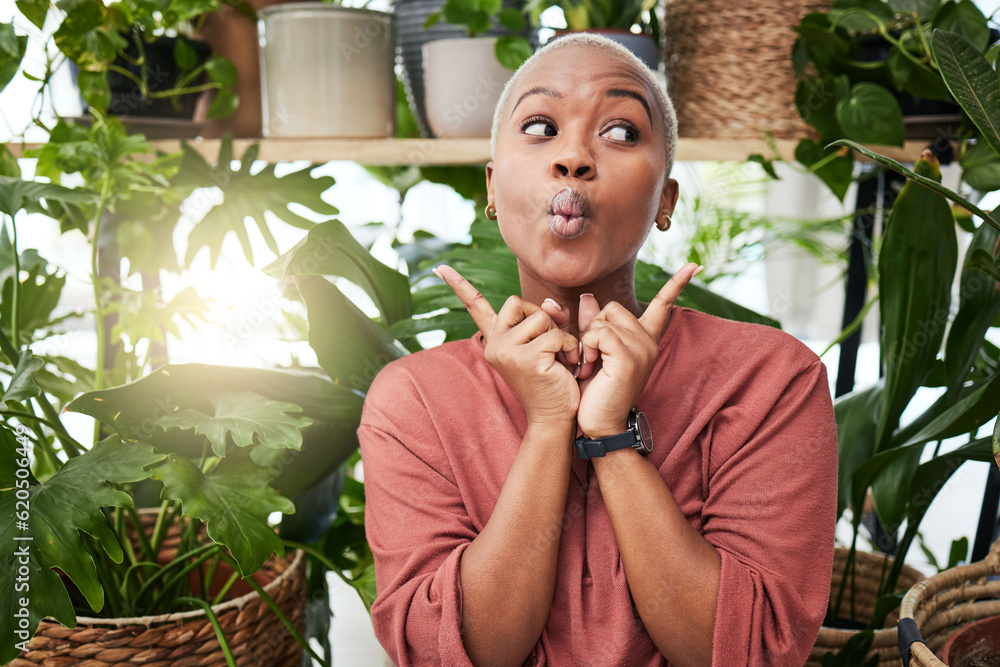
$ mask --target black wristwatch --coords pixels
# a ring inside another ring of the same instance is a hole
[[[626,432],[601,438],[592,439],[585,436],[576,439],[574,445],[579,459],[587,459],[605,456],[607,453],[628,447],[632,447],[642,455],[648,455],[652,450],[652,436],[648,421],[642,412],[633,407],[628,418],[628,428]]]

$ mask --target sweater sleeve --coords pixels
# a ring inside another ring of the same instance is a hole
[[[389,365],[376,379],[368,393],[358,434],[363,461],[366,500],[365,525],[367,539],[374,556],[377,596],[371,610],[375,635],[396,665],[471,665],[460,636],[462,595],[459,573],[460,557],[476,535],[426,409],[407,372]]]
[[[818,359],[793,379],[766,413],[749,440],[727,455],[710,477],[708,497],[703,509],[704,535],[721,553],[721,574],[713,642],[713,665],[802,666],[814,642],[828,606],[836,514],[837,446],[836,428],[825,368]]]

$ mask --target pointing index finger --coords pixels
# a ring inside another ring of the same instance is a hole
[[[432,270],[434,274],[443,280],[455,293],[464,305],[486,340],[491,335],[497,316],[487,299],[470,283],[455,270],[449,266],[442,264]]]
[[[655,340],[659,341],[665,331],[669,318],[671,308],[682,290],[704,267],[693,263],[689,263],[676,272],[659,291],[647,307],[639,321],[647,331]]]

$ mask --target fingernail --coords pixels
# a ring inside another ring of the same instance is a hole
[[[556,302],[551,298],[547,298],[542,302],[544,303],[548,303],[555,307],[557,311],[561,311],[562,307]]]
[[[578,363],[574,371],[573,376],[575,379],[579,377],[581,370],[581,362],[578,362]]]
[[[703,265],[699,265],[692,275],[692,278],[698,275],[703,271],[705,267]]]
[[[581,300],[584,296],[588,296],[592,297],[595,296],[591,293],[584,293],[580,295]]]
[[[436,276],[443,280],[443,277],[437,267],[435,267],[431,269],[431,270]]]

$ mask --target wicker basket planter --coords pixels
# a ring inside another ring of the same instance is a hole
[[[64,667],[124,667],[128,665],[142,665],[146,667],[226,667],[226,660],[212,625],[203,610],[149,616],[112,619],[77,617],[77,627],[69,629],[54,621],[43,620],[21,654],[10,663],[10,667]],[[238,582],[249,592],[212,606],[238,665],[297,667],[301,664],[301,648],[278,617],[263,599],[243,582]],[[304,553],[290,550],[284,557],[273,557],[253,576],[301,636],[305,628],[306,578]],[[176,551],[178,538],[168,534],[161,553],[169,559]],[[149,530],[156,516],[155,512],[142,514],[142,522]],[[235,585],[231,594],[238,594],[239,587]]]
[[[680,137],[727,139],[763,139],[763,131],[770,131],[778,139],[788,139],[812,136],[811,129],[800,119],[794,100],[796,85],[791,53],[796,36],[795,27],[807,12],[829,11],[830,0],[750,0],[738,3],[722,0],[665,0],[664,56],[670,91],[676,105]]]
[[[958,628],[980,619],[1000,614],[1000,552],[1000,540],[993,545],[989,554],[982,561],[949,569],[927,579],[912,587],[901,603],[901,619],[899,625],[901,637],[899,650],[900,654],[910,653],[910,667],[944,667],[944,663],[934,655]]]
[[[853,606],[855,619],[866,623],[872,617],[882,577],[886,574],[893,564],[893,559],[884,555],[858,551],[855,555],[855,574],[853,585],[850,580],[845,588],[840,608],[842,614],[849,613]],[[806,664],[811,667],[820,667],[824,655],[839,651],[858,631],[823,626]],[[880,666],[898,665],[899,659],[896,620],[891,614],[886,623],[886,628],[876,632],[867,660],[878,654]],[[835,548],[830,605],[834,604],[844,575],[848,549]],[[900,575],[898,585],[899,590],[905,590],[924,578],[919,571],[909,566],[904,566]]]

